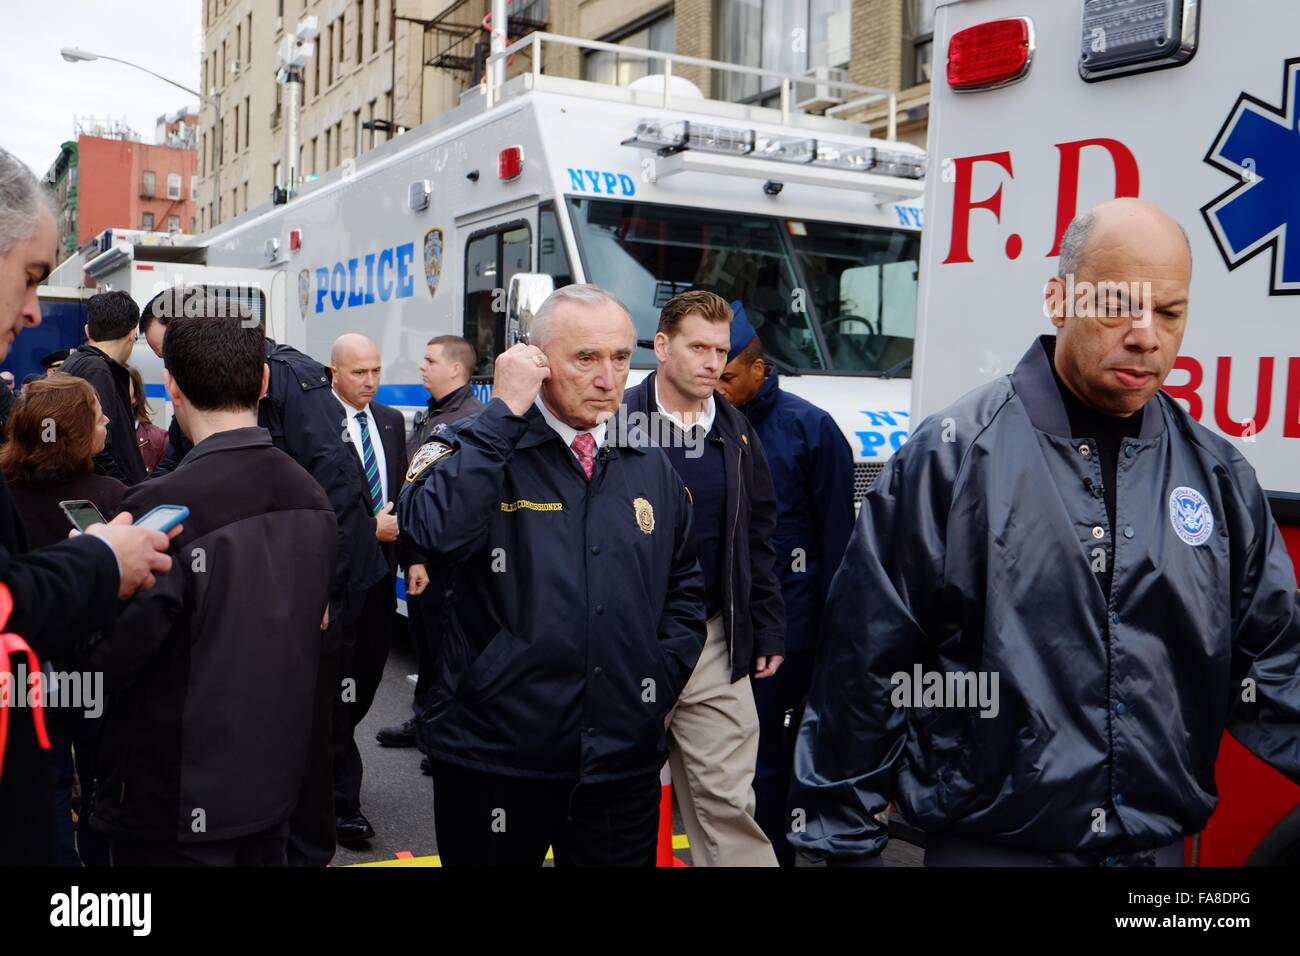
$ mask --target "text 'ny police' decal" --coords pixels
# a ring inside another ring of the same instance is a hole
[[[322,267],[315,269],[315,313],[323,313],[328,296],[329,305],[335,310],[371,304],[377,301],[385,302],[392,298],[412,297],[414,290],[414,277],[411,267],[415,254],[414,242],[400,245],[334,263],[331,268]]]
[[[604,171],[569,167],[567,170],[572,188],[580,191],[608,195],[635,196],[635,181],[626,174]]]
[[[1229,270],[1233,270],[1265,250],[1273,249],[1270,295],[1300,294],[1300,233],[1288,244],[1290,226],[1300,229],[1300,177],[1295,176],[1300,164],[1300,133],[1297,129],[1297,102],[1300,98],[1300,58],[1286,60],[1281,110],[1243,92],[1204,161],[1240,181],[1201,210]]]

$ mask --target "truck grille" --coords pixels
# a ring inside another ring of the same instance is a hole
[[[871,485],[884,468],[884,463],[878,462],[854,462],[854,487],[853,492],[855,505],[859,504]]]

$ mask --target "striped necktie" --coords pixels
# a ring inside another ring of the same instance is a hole
[[[377,513],[382,510],[384,502],[381,482],[375,454],[369,431],[368,418],[365,412],[356,412],[355,417],[359,425],[361,442],[362,458],[372,504],[373,512]]]

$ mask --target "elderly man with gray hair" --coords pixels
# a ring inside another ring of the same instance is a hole
[[[12,675],[21,661],[30,675],[39,669],[39,661],[67,657],[76,644],[116,618],[119,600],[154,586],[155,576],[170,571],[169,535],[132,526],[131,514],[119,514],[111,523],[92,525],[85,535],[27,553],[25,536],[5,480],[0,476],[0,583],[6,591],[0,602],[0,671]],[[37,290],[53,268],[57,220],[37,181],[19,160],[0,148],[0,363],[19,334],[41,322]],[[14,707],[0,751],[0,865],[54,863],[55,814],[48,746],[38,708]],[[16,694],[26,697],[26,688],[16,688]]]
[[[444,642],[428,708],[421,714],[417,736],[433,767],[438,848],[445,865],[540,865],[553,846],[557,865],[654,865],[659,801],[659,772],[667,756],[664,720],[700,656],[705,637],[702,577],[691,541],[689,497],[665,455],[633,430],[606,428],[621,402],[636,336],[627,308],[602,289],[577,284],[554,291],[536,314],[530,344],[517,344],[496,358],[493,400],[480,414],[430,439],[413,457],[397,510],[404,537],[449,567]]]

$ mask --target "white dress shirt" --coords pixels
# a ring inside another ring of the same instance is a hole
[[[578,454],[572,447],[573,441],[579,433],[587,433],[592,435],[597,449],[603,446],[606,435],[607,426],[604,422],[582,432],[568,425],[553,414],[542,399],[540,393],[535,400],[535,404],[542,414],[547,423],[561,438],[576,459]]]
[[[388,485],[385,454],[383,445],[381,429],[369,405],[364,409],[355,408],[335,392],[335,396],[343,407],[346,418],[349,437],[354,446],[358,461],[363,464],[363,482],[364,480],[364,457],[362,449],[360,425],[355,415],[363,410],[367,419],[369,435],[375,458],[380,480],[382,496],[385,503],[391,501]]]
[[[706,436],[711,429],[715,418],[716,408],[713,393],[708,397],[704,411],[699,413],[689,413],[689,419],[693,421],[690,425],[680,416],[666,409],[660,399],[658,386],[659,382],[656,375],[654,385],[654,396],[656,405],[660,414],[670,419],[684,433],[688,433],[695,428],[701,428]]]

